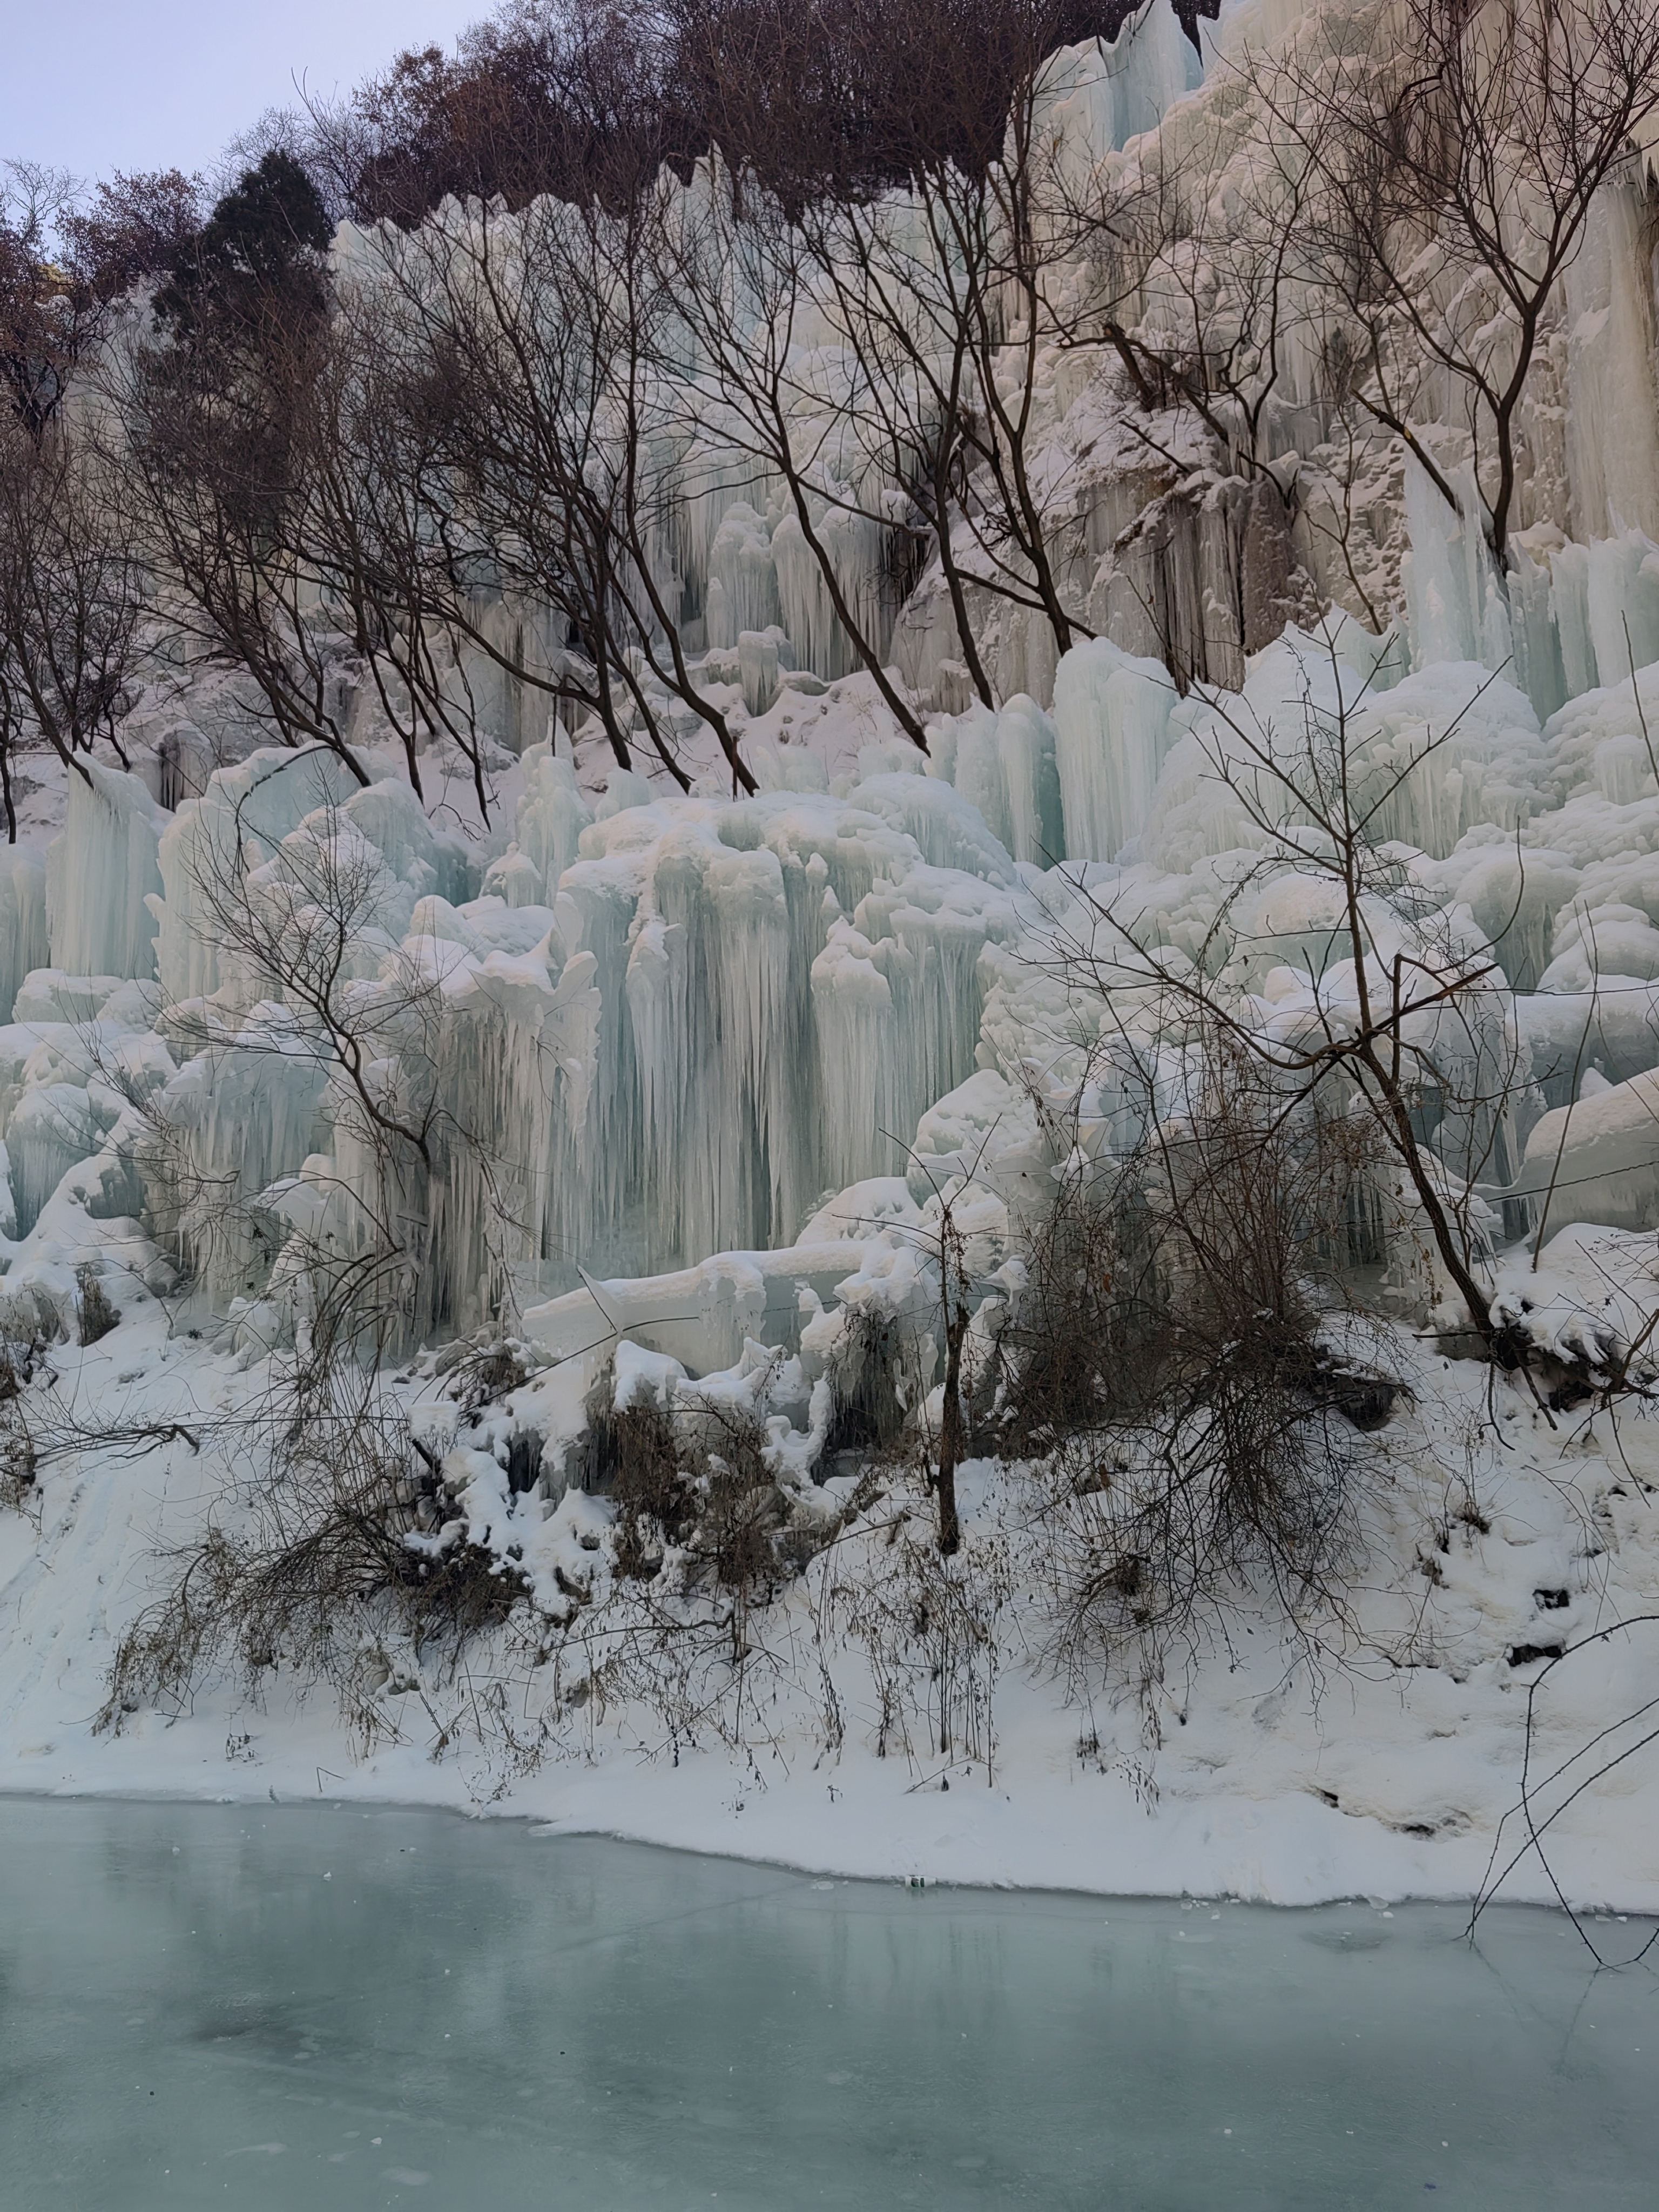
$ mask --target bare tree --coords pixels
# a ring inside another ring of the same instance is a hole
[[[1356,393],[1373,419],[1403,441],[1454,509],[1457,497],[1413,421],[1414,398],[1426,373],[1437,372],[1466,402],[1491,552],[1502,569],[1515,523],[1528,384],[1565,274],[1581,247],[1595,195],[1613,180],[1659,103],[1659,10],[1647,0],[1575,0],[1572,5],[1479,6],[1470,0],[1405,0],[1373,12],[1362,35],[1242,58],[1243,78],[1279,140],[1307,164],[1307,204],[1301,228],[1322,283],[1364,354],[1365,374]]]
[[[94,321],[86,300],[52,260],[55,231],[74,206],[81,187],[69,174],[32,161],[0,163],[0,376],[11,410],[30,436],[39,439],[60,410],[72,376],[94,335]]]
[[[0,162],[0,380],[12,411],[31,437],[39,440],[60,414],[76,374],[96,354],[121,299],[145,279],[170,276],[201,228],[199,186],[178,172],[123,174],[95,185],[88,203],[78,181],[66,173],[27,161]]]
[[[1407,786],[1453,738],[1474,700],[1382,765],[1370,759],[1364,709],[1366,687],[1339,662],[1334,647],[1304,668],[1303,696],[1286,727],[1219,694],[1195,732],[1211,777],[1225,790],[1261,859],[1234,884],[1194,956],[1176,955],[1111,893],[1084,895],[1087,933],[1061,929],[1054,960],[1059,973],[1086,978],[1110,1006],[1170,1046],[1234,1055],[1279,1087],[1287,1116],[1314,1102],[1361,1115],[1407,1182],[1437,1256],[1488,1353],[1502,1364],[1526,1365],[1526,1355],[1496,1318],[1482,1271],[1487,1250],[1477,1182],[1507,1188],[1512,1174],[1505,1111],[1514,1078],[1514,1046],[1504,1018],[1504,981],[1490,945],[1468,936],[1419,890],[1389,842],[1391,811]],[[1303,947],[1308,1004],[1297,1021],[1267,1021],[1243,983],[1252,948],[1239,939],[1243,899],[1290,873],[1320,889],[1319,947]]]
[[[110,457],[119,470],[121,518],[154,575],[179,658],[198,671],[226,670],[244,679],[240,700],[276,742],[291,747],[323,744],[366,786],[371,779],[348,734],[352,696],[343,665],[349,643],[327,618],[317,580],[295,561],[295,522],[309,495],[299,409],[317,368],[318,348],[301,343],[270,362],[255,390],[235,390],[137,356],[115,364],[110,386],[121,421]]]
[[[67,249],[66,258],[72,280],[88,301],[113,304],[148,280],[169,277],[188,253],[201,230],[204,214],[202,179],[174,169],[160,173],[117,173],[95,185],[89,197],[62,214],[58,227]]]
[[[603,0],[510,0],[491,16],[464,31],[452,56],[434,46],[406,51],[343,101],[308,100],[304,115],[274,118],[339,212],[365,224],[387,220],[413,230],[447,198],[500,200],[515,212],[545,193],[576,205],[598,200],[615,212],[623,174],[643,175],[693,149],[684,81],[658,8],[625,12]]]
[[[830,6],[805,13],[734,0],[681,9],[675,22],[720,162],[678,239],[680,291],[708,389],[708,438],[738,450],[783,491],[837,625],[905,733],[921,743],[920,720],[885,674],[885,647],[896,608],[929,560],[938,564],[974,690],[988,703],[993,690],[975,635],[969,592],[1024,608],[1048,625],[1059,653],[1089,632],[1063,575],[1074,512],[1036,467],[1049,356],[1062,319],[1055,287],[1065,245],[1042,212],[1042,64],[1057,43],[1106,26],[1103,17],[1042,0],[991,0],[960,11],[926,3],[884,9]],[[875,592],[854,586],[836,540],[847,535],[890,548]],[[839,341],[832,351],[816,339],[823,319]]]
[[[302,521],[313,493],[319,397],[331,360],[328,291],[322,257],[330,231],[320,202],[296,164],[273,155],[228,192],[155,299],[156,337],[110,348],[99,382],[112,419],[102,441],[128,539],[145,560],[184,658],[244,677],[243,702],[284,745],[325,744],[362,784],[370,779],[348,735],[351,693],[341,662],[349,645],[327,621],[318,577],[305,565]]]
[[[381,716],[401,745],[411,788],[423,798],[420,754],[427,744],[446,743],[469,770],[482,821],[488,822],[494,795],[486,774],[491,744],[465,659],[466,593],[440,551],[453,503],[452,466],[440,422],[410,391],[399,326],[382,300],[358,290],[337,301],[295,415],[295,497],[283,511],[283,550],[296,576],[315,586],[320,602],[311,619],[319,630],[342,632],[349,645],[356,689],[371,688]]]
[[[780,488],[828,609],[830,628],[866,672],[900,730],[923,751],[927,746],[921,717],[888,669],[887,645],[896,604],[878,561],[838,558],[837,538],[882,538],[893,526],[880,508],[879,459],[848,423],[840,389],[821,390],[814,362],[802,357],[802,331],[817,312],[817,263],[800,229],[763,185],[719,165],[703,190],[688,193],[660,234],[665,287],[676,300],[693,360],[685,398],[698,441],[688,465],[687,494],[727,502],[762,485]],[[664,368],[684,364],[686,340],[671,341]]]
[[[33,436],[21,422],[0,422],[0,776],[10,842],[17,839],[9,763],[15,751],[31,744],[48,744],[67,767],[86,777],[84,757],[101,735],[120,752],[115,726],[130,702],[145,580],[135,550],[123,532],[107,476],[94,449],[54,420]]]
[[[976,639],[969,594],[1023,608],[1048,623],[1058,653],[1090,632],[1059,580],[1069,518],[1036,486],[1034,474],[1043,349],[1054,335],[1042,252],[1030,243],[1030,76],[1016,87],[1010,162],[966,178],[952,166],[921,172],[914,186],[870,203],[852,195],[805,208],[799,220],[830,314],[846,340],[846,353],[812,395],[821,413],[878,468],[877,496],[837,483],[826,494],[832,505],[885,532],[903,531],[915,538],[919,565],[935,562],[949,597],[961,655],[981,701],[994,704],[993,686]],[[1018,325],[1011,319],[1011,295],[1024,308]]]
[[[678,434],[670,395],[657,369],[659,325],[670,308],[659,260],[644,245],[661,211],[653,185],[622,196],[619,212],[544,199],[514,218],[474,207],[431,226],[408,249],[387,240],[385,267],[405,336],[408,408],[427,412],[449,475],[447,508],[434,515],[429,544],[449,582],[451,611],[477,646],[518,679],[598,717],[617,763],[631,765],[630,726],[637,724],[674,781],[686,785],[660,702],[664,694],[713,731],[738,787],[754,787],[724,716],[695,679],[681,638],[678,584],[666,566]],[[506,656],[487,627],[469,618],[465,586],[471,580],[550,611],[562,629],[552,664]]]

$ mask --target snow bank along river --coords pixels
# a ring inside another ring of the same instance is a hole
[[[7,2147],[0,2201],[15,2207],[260,2207],[720,2208],[779,2212],[805,2205],[1081,2208],[1393,2207],[1425,2200],[1465,2208],[1647,2205],[1659,2153],[1659,1985],[1647,1965],[1600,1976],[1567,1920],[1514,1907],[1492,1911],[1471,1948],[1458,1907],[1340,1905],[1309,1911],[866,1885],[419,1811],[196,1806],[0,1800],[0,2063]],[[1614,1957],[1636,1954],[1650,1930],[1636,1920],[1595,1929]]]

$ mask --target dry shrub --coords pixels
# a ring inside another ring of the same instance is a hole
[[[0,1509],[39,1516],[38,1456],[35,1431],[27,1409],[27,1392],[40,1376],[44,1355],[60,1333],[55,1308],[42,1292],[0,1299]]]
[[[786,1584],[803,1574],[842,1523],[836,1514],[800,1513],[769,1463],[767,1433],[750,1405],[684,1390],[671,1410],[650,1396],[617,1410],[608,1381],[595,1392],[582,1444],[565,1467],[587,1490],[608,1496],[616,1509],[610,1540],[611,1577],[600,1571],[583,1588],[560,1584],[575,1604],[542,1651],[556,1662],[556,1701],[590,1728],[607,1709],[653,1717],[653,1756],[677,1756],[684,1747],[715,1740],[753,1762],[777,1724],[777,1692],[790,1680],[790,1661],[757,1623]]]
[[[696,1420],[698,1452],[702,1463],[700,1486],[702,1504],[692,1546],[724,1589],[763,1599],[775,1589],[784,1564],[777,1539],[788,1517],[788,1504],[765,1459],[766,1436],[757,1419],[747,1410],[720,1407],[704,1408]]]
[[[898,1383],[903,1342],[897,1316],[873,1306],[853,1309],[847,1315],[830,1376],[834,1406],[823,1449],[825,1459],[833,1460],[843,1453],[855,1454],[861,1459],[890,1452],[900,1437],[906,1416]]]
[[[0,1348],[27,1382],[33,1380],[36,1366],[49,1347],[64,1340],[67,1333],[55,1299],[43,1286],[36,1285],[15,1292],[9,1291],[0,1294]]]
[[[505,1399],[530,1379],[530,1371],[518,1346],[503,1340],[478,1346],[458,1362],[453,1370],[448,1390],[465,1414],[476,1413],[485,1405]]]
[[[1044,1451],[1066,1435],[1091,1431],[1144,1394],[1152,1372],[1164,1305],[1158,1275],[1158,1250],[1139,1176],[1132,1170],[1107,1176],[1067,1176],[1033,1243],[1025,1290],[999,1345],[1005,1375],[999,1404],[1004,1449],[1022,1454]]]
[[[625,1578],[650,1582],[659,1576],[670,1547],[681,1553],[692,1582],[702,1575],[747,1603],[772,1591],[785,1572],[799,1570],[801,1547],[781,1541],[788,1521],[788,1504],[765,1459],[766,1434],[752,1413],[723,1405],[693,1404],[678,1422],[653,1399],[615,1410],[602,1399],[591,1413],[582,1469],[584,1486],[609,1495],[617,1507],[614,1541],[617,1571]]]
[[[537,1611],[513,1556],[468,1541],[439,1462],[412,1443],[398,1420],[362,1407],[321,1420],[287,1417],[233,1524],[216,1524],[174,1555],[161,1595],[132,1625],[118,1650],[99,1726],[118,1729],[125,1715],[149,1705],[179,1711],[217,1672],[254,1691],[268,1670],[282,1667],[303,1685],[326,1682],[366,1742],[388,1724],[380,1693],[387,1683],[432,1695],[441,1677],[465,1688],[461,1702],[482,1729],[473,1661],[462,1658],[474,1638],[509,1629],[505,1644],[486,1647],[485,1676],[519,1644],[542,1665],[572,1641],[604,1652],[593,1680],[631,1681],[672,1716],[675,1686],[711,1655],[741,1667],[750,1617],[811,1555],[766,1459],[765,1431],[747,1408],[690,1405],[678,1423],[652,1401],[615,1412],[602,1396],[592,1412],[577,1471],[585,1486],[615,1500],[614,1583],[602,1605],[590,1589],[560,1583],[577,1609],[563,1622]],[[486,1731],[517,1759],[545,1744],[545,1729],[521,1741],[498,1713]],[[454,1723],[439,1724],[441,1747]]]
[[[894,1494],[889,1519],[847,1547],[829,1553],[813,1605],[832,1744],[840,1743],[842,1720],[828,1656],[849,1647],[860,1652],[870,1672],[872,1747],[878,1757],[903,1757],[926,1776],[938,1765],[980,1765],[991,1780],[995,1754],[994,1699],[1003,1659],[1001,1616],[1016,1599],[1010,1548],[1006,1534],[970,1529],[957,1553],[943,1556],[933,1539],[927,1508],[899,1504]],[[884,1495],[877,1491],[865,1501],[866,1510]]]
[[[17,1511],[38,1518],[39,1504],[37,1459],[34,1442],[21,1412],[10,1364],[0,1362],[0,1510]]]
[[[245,1528],[234,1535],[218,1525],[173,1557],[173,1573],[163,1593],[131,1626],[118,1650],[98,1727],[118,1729],[124,1717],[146,1705],[184,1709],[204,1678],[223,1667],[252,1688],[266,1669],[286,1667],[304,1684],[326,1681],[367,1735],[380,1725],[370,1698],[386,1674],[385,1644],[404,1644],[417,1657],[452,1664],[473,1636],[504,1625],[526,1591],[511,1563],[465,1540],[443,1482],[410,1448],[404,1431],[392,1420],[362,1410],[314,1422],[286,1451],[278,1477],[256,1485]]]
[[[768,1595],[779,1578],[786,1560],[775,1540],[787,1516],[787,1505],[775,1480],[751,1480],[742,1468],[714,1454],[707,1482],[705,1508],[698,1534],[699,1546],[719,1583],[726,1589]]]
[[[651,1580],[660,1571],[667,1547],[684,1544],[696,1516],[696,1498],[671,1417],[653,1399],[615,1412],[604,1406],[591,1418],[583,1486],[608,1492],[616,1504],[615,1555],[617,1573],[629,1579]]]
[[[1349,1368],[1333,1348],[1333,1316],[1343,1302],[1338,1265],[1365,1163],[1352,1121],[1278,1098],[1222,1057],[1179,1125],[1166,1121],[1133,1158],[1070,1176],[1033,1245],[1027,1294],[1003,1344],[1006,1449],[1042,1454],[1061,1652],[1072,1667],[1138,1647],[1144,1670],[1156,1679],[1172,1642],[1193,1642],[1249,1594],[1267,1588],[1293,1624],[1337,1613],[1358,1545],[1358,1503],[1375,1458],[1360,1437],[1386,1421],[1395,1390],[1383,1378]]]

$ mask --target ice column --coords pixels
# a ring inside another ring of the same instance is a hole
[[[1566,428],[1573,537],[1586,543],[1633,526],[1659,534],[1659,392],[1655,392],[1652,247],[1643,245],[1644,213],[1636,192],[1623,184],[1600,190],[1591,204],[1581,246],[1565,273],[1568,405]],[[1618,680],[1604,669],[1602,681]]]
[[[710,576],[707,605],[708,646],[717,650],[734,647],[744,631],[763,631],[781,622],[781,611],[769,531],[763,518],[744,501],[737,501],[726,509],[708,551]]]
[[[978,810],[987,826],[1016,860],[1047,868],[1066,855],[1054,723],[1030,696],[1017,694],[999,713],[979,706],[955,720],[950,777],[958,793]],[[935,740],[943,767],[944,746]]]
[[[1404,563],[1408,623],[1414,669],[1441,662],[1477,662],[1494,670],[1506,668],[1512,658],[1511,627],[1507,601],[1482,529],[1484,508],[1471,467],[1457,471],[1453,487],[1459,497],[1459,512],[1455,515],[1421,465],[1408,453],[1405,461],[1407,526],[1412,546]]]
[[[250,865],[264,858],[319,806],[342,805],[359,787],[337,757],[319,747],[297,753],[267,748],[235,766],[216,771],[200,800],[188,800],[162,833],[157,858],[162,893],[149,901],[155,922],[155,967],[168,1000],[175,1001],[211,994],[220,985],[219,927],[215,915],[228,896],[235,897]]]
[[[524,754],[525,789],[519,804],[516,820],[518,853],[532,863],[539,878],[538,901],[550,905],[556,893],[560,878],[576,858],[580,833],[594,817],[592,805],[578,787],[571,762],[556,757],[550,745],[538,744]]]

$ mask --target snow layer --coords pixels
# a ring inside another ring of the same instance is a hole
[[[509,1782],[480,1750],[433,1754],[436,1728],[488,1684],[477,1671],[426,1713],[410,1692],[387,1692],[387,1712],[406,1738],[359,1759],[343,1741],[326,1698],[295,1705],[279,1680],[259,1703],[219,1691],[175,1719],[139,1714],[115,1740],[88,1735],[113,1637],[142,1589],[146,1550],[189,1530],[215,1489],[208,1460],[181,1437],[137,1458],[56,1463],[44,1474],[39,1534],[20,1516],[0,1520],[0,1577],[9,1627],[0,1656],[0,1788],[30,1790],[439,1802],[848,1875],[1163,1893],[1231,1894],[1294,1905],[1342,1895],[1468,1897],[1483,1879],[1497,1826],[1518,1802],[1525,1694],[1547,1650],[1650,1604],[1659,1553],[1652,1498],[1659,1468],[1650,1423],[1553,1434],[1520,1391],[1499,1386],[1497,1435],[1479,1442],[1488,1382],[1480,1367],[1430,1361],[1374,1537],[1400,1548],[1407,1572],[1364,1584],[1348,1647],[1316,1689],[1264,1620],[1244,1620],[1153,1699],[1066,1701],[1028,1644],[1036,1621],[1016,1572],[1022,1504],[1018,1474],[977,1462],[962,1476],[969,1553],[987,1574],[1014,1549],[995,1626],[994,1749],[991,1765],[933,1755],[919,1726],[879,1756],[884,1697],[853,1636],[829,1652],[845,1735],[827,1748],[808,1583],[768,1627],[769,1644],[804,1662],[765,1676],[766,1731],[750,1753],[671,1741],[649,1712],[613,1705],[579,1723],[538,1770]],[[172,1417],[199,1436],[247,1401],[249,1373],[169,1334],[161,1310],[137,1297],[118,1333],[87,1352],[57,1354],[64,1400],[133,1420]],[[1552,1863],[1570,1897],[1629,1911],[1659,1909],[1653,1837],[1659,1773],[1639,1759],[1580,1802],[1552,1832]],[[1545,1772],[1651,1692],[1654,1633],[1642,1627],[1564,1663],[1540,1698],[1536,1760]],[[520,1522],[532,1571],[591,1577],[608,1507],[578,1492]],[[836,1582],[878,1591],[916,1534],[879,1505],[836,1547]],[[479,1430],[463,1449],[478,1528],[524,1510]],[[617,1363],[617,1398],[675,1389],[684,1364],[641,1347]],[[1578,1240],[1534,1293],[1578,1307],[1573,1267],[1603,1276],[1609,1255]],[[1540,1899],[1552,1893],[1535,1863],[1522,1861],[1504,1893]],[[455,1438],[453,1404],[425,1432]],[[530,1386],[546,1407],[562,1370]]]

